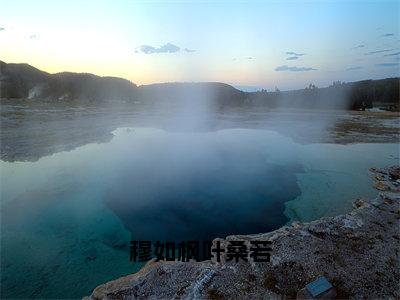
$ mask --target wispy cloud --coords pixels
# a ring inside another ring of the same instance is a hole
[[[358,45],[350,49],[356,49],[363,48],[366,46],[363,44],[359,44],[361,45]]]
[[[383,56],[387,57],[394,56],[399,56],[400,54],[400,52],[395,52],[397,53],[386,54]]]
[[[291,51],[290,52],[286,52],[286,55],[297,56],[302,56],[306,54],[304,53],[298,53]]]
[[[363,68],[362,66],[353,66],[355,67],[350,67],[345,70],[348,71],[359,70]]]
[[[148,45],[142,45],[135,51],[136,53],[141,52],[147,54],[166,53],[173,53],[178,52],[180,51],[180,47],[170,43],[168,43],[159,47],[156,47]]]
[[[196,50],[185,48],[184,51],[190,53],[197,51]]]
[[[380,67],[392,67],[399,66],[399,63],[381,63],[379,64],[375,64],[375,66]]]
[[[275,68],[275,71],[286,71],[295,72],[308,71],[312,71],[317,70],[317,69],[309,67],[295,67],[297,66],[290,67],[286,65],[282,65]]]
[[[387,37],[394,36],[394,34],[392,33],[387,33],[382,35],[380,36],[382,37]]]
[[[38,34],[31,34],[30,36],[29,34],[29,39],[34,40],[39,40],[39,38],[40,38]]]
[[[0,31],[2,31],[6,29],[4,27],[0,27]]]
[[[296,56],[289,56],[291,57],[287,57],[286,60],[296,60],[300,57]]]
[[[395,50],[393,49],[385,49],[383,50],[378,50],[365,53],[365,55],[371,55],[379,53],[389,52]]]
[[[256,58],[250,56],[248,57],[236,58],[232,58],[232,61],[245,60],[252,60]]]

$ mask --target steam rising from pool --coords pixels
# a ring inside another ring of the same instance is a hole
[[[307,221],[348,211],[354,199],[361,196],[370,197],[376,194],[371,188],[368,167],[394,164],[398,158],[396,144],[368,144],[342,145],[322,144],[302,145],[273,131],[246,129],[230,129],[211,132],[174,132],[151,128],[120,128],[114,132],[115,138],[108,144],[90,144],[69,152],[64,152],[45,157],[36,162],[1,163],[1,225],[2,229],[1,258],[3,297],[78,297],[89,294],[94,287],[101,283],[136,271],[140,266],[129,263],[129,239],[162,240],[205,239],[232,234],[265,232],[279,227],[293,220]]]

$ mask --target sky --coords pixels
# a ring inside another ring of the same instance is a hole
[[[400,1],[377,0],[373,1],[234,1],[212,0],[196,1],[140,1],[118,0],[109,1],[43,0],[30,1],[14,0],[0,0],[0,60],[10,63],[27,63],[42,70],[52,73],[66,71],[91,73],[102,76],[115,76],[125,78],[139,85],[163,82],[179,82],[215,81],[223,82],[248,89],[257,88],[289,90],[304,87],[311,83],[321,87],[326,86],[337,80],[348,82],[352,81],[400,76],[400,19]]]

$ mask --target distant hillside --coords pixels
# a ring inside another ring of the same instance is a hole
[[[136,85],[125,79],[110,77],[102,77],[91,74],[63,72],[64,73],[51,74],[41,71],[27,64],[8,64],[0,61],[0,92],[1,98],[19,98],[45,100],[76,101],[87,103],[99,101],[128,100],[133,99],[136,88],[137,89]]]
[[[1,98],[28,98],[30,91],[35,89],[35,87],[40,85],[50,80],[51,76],[50,74],[39,70],[27,64],[8,64],[0,61],[0,88]]]
[[[367,80],[349,83],[334,82],[330,87],[318,88],[311,84],[305,89],[281,92],[277,90],[270,92],[264,90],[256,92],[243,92],[227,84],[214,82],[196,83],[168,83],[137,86],[128,80],[112,77],[102,77],[91,74],[66,72],[54,74],[50,74],[39,70],[27,64],[8,64],[0,61],[0,98],[11,98],[39,100],[72,102],[80,104],[119,103],[135,103],[139,102],[150,105],[164,107],[169,105],[180,106],[196,109],[205,103],[217,109],[246,106],[259,106],[275,108],[356,109],[370,108],[374,106],[387,106],[394,110],[399,110],[400,94],[400,78],[392,78],[377,80]]]
[[[248,102],[255,105],[274,107],[318,108],[351,109],[357,109],[370,108],[378,106],[385,106],[395,110],[399,110],[400,94],[400,78],[388,78],[379,80],[366,80],[348,83],[339,82],[334,82],[331,86],[323,88],[319,88],[311,84],[305,89],[289,91],[276,91],[272,92],[262,91],[250,93],[248,97]]]
[[[139,87],[139,99],[142,99],[149,103],[152,103],[156,105],[170,105],[190,106],[194,108],[204,108],[206,104],[209,107],[220,108],[226,106],[235,106],[242,105],[246,97],[246,93],[242,92],[227,84],[215,82],[203,82],[199,83],[168,83],[145,85]]]

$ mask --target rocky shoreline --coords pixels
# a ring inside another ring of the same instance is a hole
[[[242,240],[247,242],[269,240],[272,244],[271,262],[267,263],[226,261],[226,257],[222,253],[221,262],[217,262],[214,257],[211,261],[197,262],[159,262],[151,261],[138,272],[98,286],[87,299],[173,299],[177,298],[202,299],[234,299],[252,298],[263,299],[287,297],[294,298],[305,285],[320,276],[325,276],[332,284],[336,290],[337,298],[400,298],[400,270],[399,261],[400,237],[399,233],[400,217],[400,166],[383,169],[370,168],[374,174],[375,187],[381,191],[377,197],[371,200],[357,199],[354,203],[354,210],[347,214],[334,217],[325,218],[309,223],[294,223],[290,226],[285,226],[273,232],[251,235],[235,235],[213,240],[214,246],[218,240],[224,246],[230,241]]]

